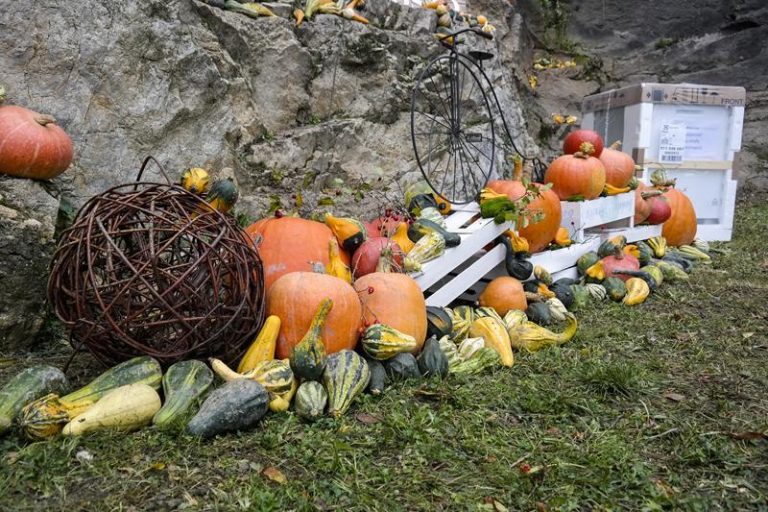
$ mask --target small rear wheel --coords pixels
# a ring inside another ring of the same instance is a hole
[[[420,74],[412,95],[411,118],[411,132],[415,156],[422,174],[433,190],[452,203],[465,204],[475,200],[493,172],[495,149],[495,135],[492,111],[482,84],[474,70],[476,64],[459,54],[440,55],[430,61]]]

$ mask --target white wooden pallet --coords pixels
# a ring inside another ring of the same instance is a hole
[[[446,249],[443,255],[422,265],[422,273],[411,274],[422,290],[431,292],[426,301],[427,305],[436,306],[446,306],[479,280],[502,261],[496,256],[497,252],[503,257],[503,247],[497,248],[501,251],[491,251],[477,258],[478,253],[482,252],[483,248],[511,227],[513,223],[496,224],[493,219],[484,219],[480,217],[479,206],[476,202],[465,205],[454,206],[451,214],[446,217],[447,230],[460,235],[461,239],[460,245]]]
[[[576,276],[575,264],[579,257],[590,251],[596,251],[601,241],[598,237],[593,237],[581,243],[576,243],[566,248],[541,252],[534,254],[530,257],[531,264],[540,265],[545,268],[556,278]],[[458,297],[466,301],[475,301],[490,281],[497,277],[508,275],[503,262],[506,250],[500,245],[478,257],[497,262],[493,268],[464,290]],[[463,269],[457,269],[458,273]]]
[[[575,242],[583,242],[592,236],[587,233],[587,229],[600,227],[606,229],[620,227],[631,227],[634,214],[634,202],[635,196],[634,191],[607,197],[601,197],[593,200],[573,202],[569,201],[561,201],[562,218],[561,225],[568,229],[571,237]]]

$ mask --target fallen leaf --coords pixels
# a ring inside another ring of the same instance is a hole
[[[537,512],[546,512],[549,510],[548,509],[547,505],[543,502],[537,502],[536,506]]]
[[[378,423],[382,421],[379,417],[366,413],[358,413],[355,417],[358,421],[364,424],[368,425],[372,425]]]
[[[162,462],[156,462],[150,466],[150,470],[151,469],[155,471],[161,471],[165,469],[166,468],[166,464]]]
[[[84,449],[77,451],[75,456],[78,461],[83,464],[90,464],[93,460],[94,456],[91,453]]]
[[[750,337],[754,336],[755,333],[753,332],[745,332],[743,333],[742,334],[743,338],[746,339],[750,338]]]
[[[738,440],[750,440],[748,441],[757,440],[768,440],[768,435],[767,433],[752,431],[746,431],[748,432],[732,433],[727,434],[733,439]]]
[[[287,483],[287,479],[283,473],[280,470],[273,466],[269,466],[262,471],[262,475],[274,482],[283,485]]]
[[[678,393],[671,392],[666,394],[665,393],[664,397],[672,401],[678,402],[683,401],[685,397],[682,395]]]

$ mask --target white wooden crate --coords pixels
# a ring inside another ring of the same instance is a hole
[[[565,277],[575,277],[575,262],[584,254],[591,251],[596,251],[601,240],[597,237],[592,237],[581,243],[576,243],[566,248],[541,252],[534,254],[530,257],[531,264],[540,265],[545,268],[556,278]],[[461,272],[483,259],[496,262],[492,269],[484,274],[479,276],[477,280],[455,297],[451,301],[457,297],[467,301],[475,301],[490,281],[495,278],[508,275],[503,262],[505,254],[505,249],[502,245],[498,245],[491,250],[476,256],[475,260],[467,262],[464,268],[458,268],[456,272]],[[444,304],[434,304],[437,305],[448,305],[449,301]],[[426,303],[430,304],[429,298]]]
[[[452,213],[446,217],[447,230],[459,234],[461,238],[460,245],[446,249],[443,255],[422,265],[422,272],[410,274],[423,291],[430,290],[431,294],[426,299],[427,305],[444,306],[448,304],[470,287],[497,265],[501,261],[493,256],[476,257],[484,247],[513,226],[513,223],[496,224],[493,219],[484,219],[480,217],[478,203],[471,203],[467,205],[454,206]]]
[[[737,182],[731,179],[732,171],[730,167],[716,169],[714,168],[706,169],[696,168],[671,168],[665,169],[668,177],[676,179],[676,187],[687,195],[692,201],[697,217],[697,238],[709,241],[731,241],[737,188]],[[645,165],[643,171],[642,179],[648,183],[651,173],[659,166],[651,165]]]
[[[561,201],[562,218],[561,225],[567,228],[573,240],[579,242],[585,241],[589,236],[585,231],[591,228],[602,227],[606,228],[623,227],[631,227],[634,214],[634,192],[605,197],[601,197],[593,200],[575,202]]]
[[[582,128],[592,129],[601,135],[607,145],[617,140],[622,141],[622,150],[632,156],[638,164],[654,162],[670,166],[678,165],[689,166],[693,163],[723,168],[723,162],[733,162],[735,153],[741,149],[743,117],[746,94],[743,87],[714,86],[693,84],[670,84],[642,83],[589,96],[582,101]]]
[[[625,236],[629,243],[650,238],[661,235],[662,227],[659,223],[659,225],[643,225],[627,227],[611,228],[594,228],[586,231],[590,235],[598,236],[602,242],[612,237],[621,235]]]

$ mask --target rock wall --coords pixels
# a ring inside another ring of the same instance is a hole
[[[231,168],[242,189],[238,212],[252,219],[263,215],[270,206],[293,207],[291,196],[303,189],[304,214],[321,200],[340,212],[370,212],[378,203],[381,190],[390,187],[393,197],[402,196],[396,185],[417,174],[410,142],[410,95],[418,68],[441,49],[433,37],[437,17],[430,11],[405,7],[390,0],[369,0],[365,14],[372,23],[366,26],[334,16],[319,16],[295,29],[288,4],[271,4],[281,17],[253,19],[194,0],[149,0],[117,4],[92,0],[65,3],[41,0],[31,9],[22,2],[5,2],[0,20],[0,80],[7,88],[9,102],[54,115],[73,139],[76,154],[71,169],[46,186],[10,178],[0,182],[0,204],[18,214],[0,210],[3,229],[0,259],[17,282],[35,282],[32,286],[0,291],[0,344],[16,345],[31,339],[41,316],[46,265],[49,258],[56,210],[61,200],[75,209],[93,195],[134,178],[144,156],[154,155],[174,178],[186,167]],[[519,26],[523,20],[502,3],[497,6],[501,61],[489,70],[508,118],[520,124],[524,118],[515,76],[504,72],[500,64],[519,60],[521,30],[506,25],[507,20]],[[44,244],[36,245],[24,231],[28,218],[45,225]],[[533,152],[532,140],[521,130],[520,142]],[[26,246],[11,258],[7,257],[20,242]],[[162,179],[153,168],[146,177]]]

